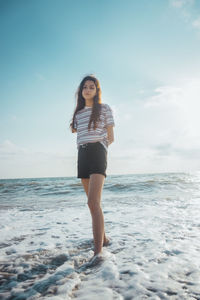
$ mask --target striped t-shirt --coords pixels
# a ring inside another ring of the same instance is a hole
[[[86,106],[75,114],[74,127],[77,131],[77,147],[79,150],[79,146],[86,143],[95,142],[101,142],[103,146],[104,146],[107,151],[108,148],[107,129],[107,126],[111,125],[115,126],[114,122],[112,110],[108,104],[102,104],[100,116],[100,121],[96,123],[97,126],[95,130],[93,128],[93,121],[91,124],[90,130],[88,129],[88,125],[89,123],[92,110],[92,107],[88,107]]]

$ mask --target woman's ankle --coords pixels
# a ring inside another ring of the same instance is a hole
[[[101,255],[103,253],[102,250],[97,252],[95,250],[94,252],[94,256]]]
[[[104,237],[103,246],[104,246],[108,245],[110,241],[107,237],[105,239]]]

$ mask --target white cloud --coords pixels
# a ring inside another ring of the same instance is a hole
[[[158,88],[155,90],[156,94],[146,101],[145,107],[154,107],[159,106],[166,109],[170,109],[176,111],[176,119],[182,120],[181,126],[189,131],[190,136],[200,135],[199,128],[200,130],[200,120],[199,116],[200,106],[200,78],[192,79],[186,79],[181,83],[177,86],[167,86]]]
[[[18,146],[9,140],[5,140],[4,142],[0,144],[0,157],[7,155],[22,155],[27,153],[27,149]]]
[[[170,5],[179,11],[183,19],[186,23],[188,23],[194,28],[198,30],[200,29],[200,16],[198,17],[197,18],[196,13],[195,6],[196,0],[169,0]]]
[[[152,96],[143,100],[138,99],[128,103],[121,103],[117,109],[119,117],[117,121],[115,133],[115,142],[112,146],[110,156],[112,159],[112,164],[113,171],[120,167],[125,174],[127,170],[134,172],[145,172],[180,171],[199,170],[200,166],[200,120],[199,116],[200,106],[200,78],[193,79],[189,78],[167,86],[163,86],[156,88]]]
[[[163,114],[165,112],[169,118],[168,128],[174,128],[177,136],[175,143],[178,141],[180,147],[195,147],[200,147],[200,120],[199,116],[200,106],[200,79],[199,78],[195,79],[187,79],[185,80],[177,86],[166,87],[162,87],[156,90],[157,94],[149,99],[146,103],[146,107],[154,107],[157,113]]]
[[[194,0],[170,0],[170,2],[172,6],[177,8],[181,8],[187,5],[192,5],[194,4]]]
[[[200,29],[200,17],[197,18],[197,19],[192,22],[193,27],[197,29]]]
[[[15,144],[9,140],[4,140],[0,145],[0,166],[1,164],[0,173],[0,178],[14,178],[37,177],[43,177],[66,176],[74,176],[76,173],[76,156],[70,156],[63,152],[57,152],[37,151],[33,151],[27,148],[22,147]]]

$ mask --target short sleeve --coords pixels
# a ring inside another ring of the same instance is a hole
[[[108,104],[106,104],[105,120],[105,123],[106,127],[111,125],[115,126],[113,115],[113,111],[112,110]]]
[[[74,121],[74,129],[77,129],[77,119],[75,114]]]

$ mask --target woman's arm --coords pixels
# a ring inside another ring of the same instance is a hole
[[[109,125],[111,126],[107,126],[107,130],[108,144],[109,146],[114,140],[114,136],[113,125]]]
[[[71,122],[70,127],[72,133],[78,132],[77,131],[77,129],[72,127],[73,122],[72,124]]]

